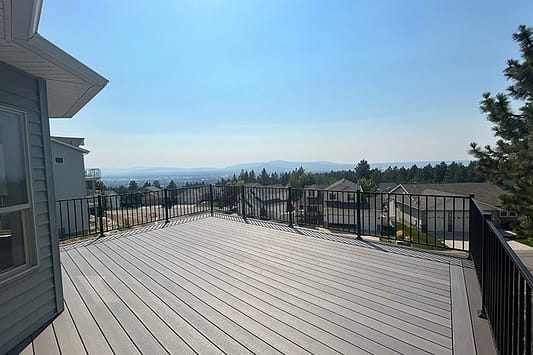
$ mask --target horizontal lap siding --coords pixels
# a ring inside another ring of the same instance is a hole
[[[44,126],[46,133],[44,138],[42,117],[40,108],[39,81],[0,62],[0,104],[27,112],[27,120],[30,168],[34,193],[34,213],[39,263],[39,268],[35,271],[22,278],[15,281],[0,289],[0,313],[2,320],[0,327],[0,354],[5,352],[35,332],[58,312],[54,274],[55,267],[52,255],[53,241],[50,231],[50,215],[48,193],[48,184],[45,157],[45,144],[49,144],[48,126]]]

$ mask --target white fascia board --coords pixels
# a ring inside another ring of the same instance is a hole
[[[91,85],[104,87],[109,81],[75,58],[61,49],[37,33],[32,38],[27,41],[14,40],[15,43],[28,50],[36,54],[40,57],[55,65],[79,79]]]
[[[36,34],[28,41],[14,40],[13,42],[31,52],[64,71],[72,75],[72,82],[79,83],[80,80],[87,86],[87,90],[80,96],[72,98],[72,105],[64,112],[50,112],[50,117],[56,117],[71,118],[105,87],[109,81],[46,39],[38,34]],[[50,78],[42,78],[46,80]]]
[[[409,194],[409,192],[404,188],[402,184],[398,184],[398,185],[390,190],[389,193],[395,193],[393,192],[399,189],[399,188],[403,189],[403,191],[407,194]]]

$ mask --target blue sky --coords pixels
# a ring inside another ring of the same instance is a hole
[[[507,58],[518,58],[518,49],[510,37],[520,24],[532,25],[533,4],[530,0],[496,1],[463,0],[345,1],[292,1],[288,0],[242,1],[226,0],[186,1],[171,0],[141,1],[134,0],[94,1],[44,0],[39,32],[111,81],[108,86],[71,120],[55,119],[51,122],[52,135],[83,136],[91,153],[86,157],[86,166],[109,168],[141,166],[220,167],[240,162],[282,160],[357,162],[364,158],[371,162],[470,159],[466,152],[471,141],[487,144],[494,142],[489,124],[478,110],[481,93],[503,91],[508,84],[502,74]]]

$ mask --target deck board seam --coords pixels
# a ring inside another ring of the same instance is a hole
[[[65,310],[64,311],[68,312],[67,314],[69,318],[70,318],[78,336],[81,342],[86,354],[88,354],[88,351],[84,341],[78,327],[75,322],[70,311],[70,309],[65,299],[64,306],[65,306]]]

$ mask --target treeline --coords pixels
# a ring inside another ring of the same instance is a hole
[[[258,183],[262,185],[289,185],[293,187],[303,187],[313,185],[326,186],[343,178],[361,184],[364,191],[375,191],[378,183],[449,183],[472,182],[484,182],[484,178],[476,172],[476,161],[466,165],[453,162],[449,164],[442,162],[434,166],[429,164],[420,168],[416,164],[408,168],[390,167],[384,170],[372,169],[366,160],[362,160],[351,170],[334,171],[322,173],[316,173],[306,172],[302,167],[286,173],[268,173],[264,168],[257,176],[254,170],[242,170],[239,175],[234,175],[229,179],[221,179],[216,182],[220,185],[242,185],[246,183]]]

